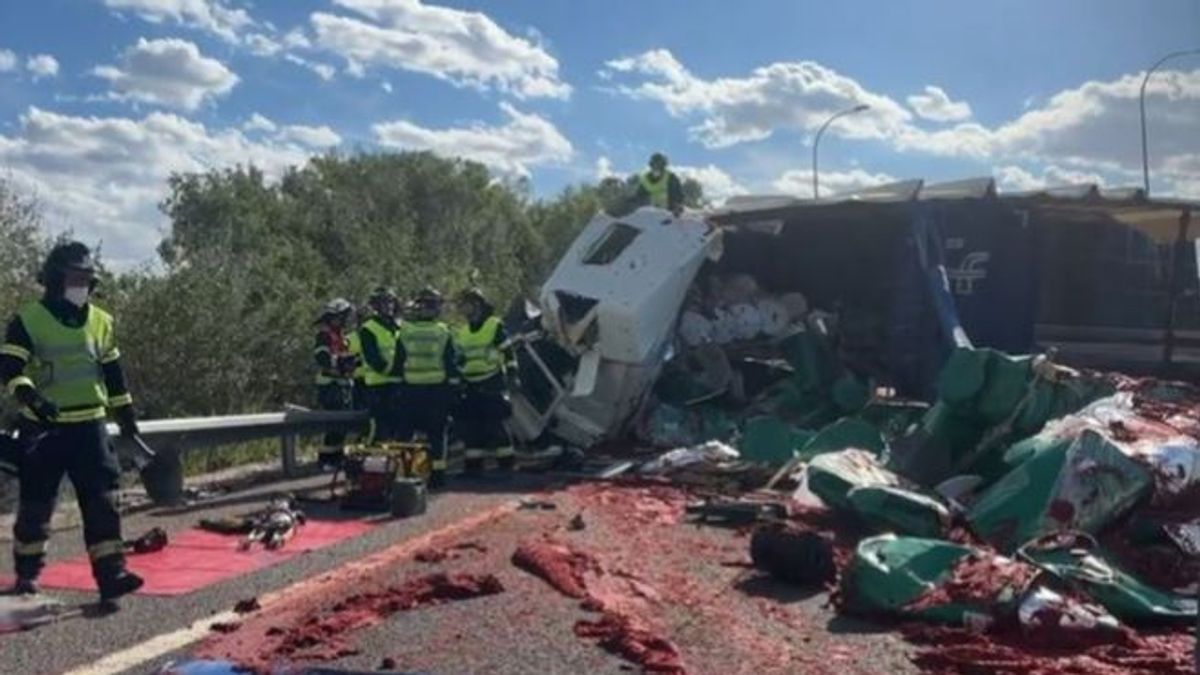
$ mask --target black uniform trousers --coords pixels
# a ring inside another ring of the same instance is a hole
[[[317,385],[317,400],[319,408],[326,411],[344,411],[352,409],[352,384],[348,381],[343,383],[337,382]],[[341,456],[346,437],[345,431],[329,431],[324,434],[321,453],[323,457]]]
[[[456,429],[464,442],[468,459],[483,459],[487,457],[503,458],[512,456],[512,442],[504,422],[513,414],[503,374],[497,374],[477,382],[467,382],[454,419]]]
[[[400,438],[398,434],[398,384],[390,383],[368,386],[364,386],[364,398],[371,420],[371,441],[376,442],[396,440]]]
[[[450,416],[454,406],[455,387],[448,384],[419,385],[406,383],[398,386],[397,438],[403,441],[411,441],[417,432],[423,432],[430,445],[430,459],[434,470],[445,470],[447,458],[447,433]]]
[[[49,425],[41,428],[47,433],[22,460],[19,478],[19,499],[14,531],[15,571],[19,578],[35,579],[43,568],[50,525],[62,479],[65,474],[73,485],[82,515],[84,535],[94,574],[98,580],[112,577],[124,569],[123,544],[118,506],[119,463],[108,438],[103,419],[87,422]]]

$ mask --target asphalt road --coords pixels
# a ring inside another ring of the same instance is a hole
[[[56,673],[105,664],[104,658],[176,632],[198,621],[229,611],[238,601],[252,597],[272,598],[257,626],[248,621],[240,634],[206,636],[205,643],[145,651],[150,657],[129,665],[125,672],[152,673],[199,652],[239,651],[238,641],[276,620],[286,622],[308,613],[327,612],[344,597],[436,572],[494,574],[504,585],[504,593],[392,614],[348,634],[355,652],[322,666],[374,672],[390,657],[400,671],[526,673],[628,672],[630,663],[573,633],[575,622],[595,616],[533,576],[515,568],[509,560],[519,541],[550,536],[588,552],[604,565],[599,584],[635,578],[652,621],[678,648],[690,673],[771,672],[912,672],[905,644],[896,637],[837,617],[825,606],[827,595],[782,587],[745,569],[747,539],[731,530],[675,523],[625,508],[627,495],[619,491],[600,495],[566,489],[547,478],[526,476],[507,482],[460,483],[432,498],[428,514],[411,520],[386,520],[364,536],[184,596],[165,598],[135,596],[124,601],[120,613],[98,618],[83,617],[0,637],[0,655],[5,673]],[[126,534],[135,535],[155,525],[179,533],[200,519],[243,513],[263,505],[273,493],[317,487],[320,478],[260,485],[184,509],[152,510],[126,516]],[[470,541],[487,550],[465,549],[441,563],[418,562],[405,544],[429,538],[440,547]],[[55,534],[52,557],[74,556],[83,552],[78,529]],[[531,494],[554,503],[554,510],[515,509],[516,501]],[[88,594],[54,592],[66,603],[88,603]],[[588,525],[581,531],[568,531],[565,524],[578,513]],[[307,505],[309,513],[320,518],[325,507]]]

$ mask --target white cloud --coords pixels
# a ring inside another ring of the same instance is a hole
[[[195,44],[177,38],[148,40],[143,38],[124,52],[120,66],[100,66],[93,71],[95,75],[109,81],[114,90],[113,97],[140,101],[191,110],[198,108],[207,98],[215,98],[228,93],[238,82],[240,78],[218,61],[201,55]]]
[[[273,121],[259,113],[255,112],[242,126],[242,130],[250,132],[255,131],[273,132],[277,130],[277,126]]]
[[[295,142],[308,147],[317,148],[325,148],[339,145],[343,139],[334,130],[327,126],[317,126],[291,125],[283,128],[277,136],[282,139]]]
[[[336,70],[334,67],[324,63],[314,62],[294,54],[285,54],[284,59],[288,61],[311,71],[324,81],[331,81],[336,74]]]
[[[831,171],[823,170],[819,172],[819,185],[823,198],[852,192],[879,185],[895,182],[899,179],[886,173],[872,173],[859,168],[846,171]],[[783,194],[805,198],[813,198],[811,170],[787,170],[772,182],[772,188]]]
[[[245,36],[243,41],[250,52],[257,56],[270,57],[276,55],[284,50],[285,45],[270,35],[263,33],[252,33]]]
[[[1141,74],[1129,74],[1110,81],[1090,81],[1060,92],[1008,122],[992,127],[968,123],[933,132],[912,131],[897,139],[897,147],[904,150],[952,156],[994,160],[998,158],[1034,159],[1060,165],[1067,165],[1090,172],[1140,172],[1141,162],[1138,103]],[[1174,182],[1189,182],[1200,174],[1180,159],[1200,152],[1200,136],[1196,132],[1195,120],[1200,119],[1200,70],[1157,72],[1148,86],[1146,102],[1152,174]]]
[[[942,88],[927,84],[923,94],[910,95],[907,99],[909,106],[920,116],[925,119],[940,122],[950,122],[963,121],[971,117],[972,113],[969,103],[952,101]]]
[[[705,80],[692,74],[668,50],[658,49],[637,56],[609,61],[600,75],[610,80],[613,91],[635,99],[661,102],[673,117],[699,119],[690,129],[692,137],[710,148],[725,147],[739,143],[767,139],[780,129],[813,131],[834,113],[857,104],[869,104],[870,110],[843,118],[831,132],[850,138],[877,139],[893,136],[909,125],[912,113],[888,97],[869,91],[853,80],[817,63],[809,61],[775,63],[755,69],[746,77]]]
[[[1103,187],[1109,183],[1103,175],[1094,172],[1078,171],[1054,165],[1048,165],[1042,168],[1040,175],[1036,174],[1021,166],[1015,165],[1006,165],[995,168],[994,173],[998,188],[1003,192],[1022,192],[1074,185],[1093,184]]]
[[[572,145],[551,122],[535,114],[523,113],[506,103],[502,103],[501,108],[509,120],[504,125],[490,126],[479,123],[466,127],[438,129],[425,128],[407,121],[398,121],[376,124],[372,128],[379,142],[386,147],[410,150],[429,150],[444,156],[460,157],[481,162],[503,173],[525,176],[529,174],[529,167],[565,163],[575,154]]]
[[[10,50],[4,49],[0,49],[0,72],[7,72],[15,70],[17,66],[17,57],[15,53]]]
[[[58,75],[59,71],[59,63],[53,56],[46,54],[39,54],[34,56],[29,57],[26,62],[26,68],[33,76],[35,80],[45,77],[54,77]]]
[[[219,0],[103,0],[107,7],[114,10],[133,12],[143,19],[155,23],[170,22],[209,32],[231,43],[238,42],[240,32],[256,24],[245,10],[238,8],[232,8]]]
[[[612,177],[618,177],[613,168],[611,160],[606,156],[601,156],[596,160],[595,169],[595,176],[597,180],[603,180]]]
[[[153,112],[141,118],[72,116],[31,108],[21,118],[20,127],[10,135],[0,134],[0,164],[20,187],[34,192],[47,207],[47,222],[55,229],[73,228],[85,240],[103,240],[106,259],[125,267],[151,258],[166,220],[156,206],[167,194],[166,180],[172,172],[202,171],[239,164],[254,164],[271,177],[278,177],[286,166],[303,164],[312,152],[300,144],[274,138],[261,141],[252,140],[237,128],[213,129],[171,113]]]
[[[559,62],[539,44],[507,32],[485,14],[423,3],[419,0],[333,0],[336,4],[368,19],[317,12],[310,17],[318,45],[344,57],[351,75],[361,76],[366,66],[394,68],[428,74],[460,86],[496,89],[523,99],[536,97],[567,98],[572,88],[558,77]]]
[[[1027,109],[1010,120],[992,126],[966,120],[932,132],[916,126],[913,114],[899,103],[821,65],[809,61],[776,63],[754,69],[747,76],[706,79],[694,75],[666,49],[610,61],[601,72],[607,89],[619,95],[660,103],[669,115],[692,122],[691,137],[711,148],[766,139],[781,129],[812,131],[832,113],[860,101],[871,106],[870,110],[841,119],[827,132],[844,137],[881,141],[897,151],[1015,164],[1031,162],[1070,168],[1085,175],[1129,176],[1140,172],[1141,160],[1137,102],[1142,73],[1129,74],[1103,81],[1089,81],[1046,97],[1030,97]],[[1154,193],[1199,197],[1200,174],[1179,158],[1200,154],[1200,138],[1194,122],[1200,118],[1200,69],[1191,71],[1159,71],[1147,87],[1147,108]],[[941,89],[932,87],[909,101],[924,115],[934,114],[947,120],[970,113],[965,104],[953,102]]]
[[[383,81],[380,85],[382,90],[389,94],[393,93],[394,89],[392,84],[387,81]]]
[[[701,167],[695,167],[683,165],[670,167],[672,171],[682,178],[688,178],[696,181],[702,186],[704,197],[715,204],[720,204],[730,197],[747,193],[748,189],[722,169],[711,163]]]

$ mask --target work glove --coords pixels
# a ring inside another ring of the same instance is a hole
[[[357,357],[350,355],[344,355],[337,357],[336,368],[339,373],[343,375],[351,375],[357,366]]]
[[[47,424],[55,421],[59,412],[58,406],[45,398],[34,388],[30,386],[21,386],[14,393],[14,397],[23,405],[30,410],[39,421]]]
[[[127,438],[131,438],[139,434],[139,429],[136,417],[136,413],[132,405],[126,405],[115,409],[114,414],[121,436]]]

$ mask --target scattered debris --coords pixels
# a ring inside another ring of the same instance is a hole
[[[567,529],[570,531],[581,531],[586,528],[586,524],[582,512],[577,514],[568,522]]]
[[[757,527],[750,538],[750,554],[754,567],[784,582],[806,586],[821,586],[832,583],[836,579],[837,571],[834,560],[832,545],[829,540],[817,533],[780,524],[772,524]]]
[[[210,625],[210,630],[217,633],[228,634],[240,630],[242,625],[240,622],[217,622]]]
[[[390,671],[394,670],[398,667],[398,663],[396,659],[391,657],[384,657],[381,661],[378,667],[378,670],[383,671]]]
[[[580,620],[575,624],[574,631],[578,637],[598,640],[601,647],[642,667],[644,672],[683,675],[687,672],[678,649],[672,641],[648,629],[628,615],[606,612],[596,621]]]
[[[668,474],[675,470],[700,464],[708,466],[716,466],[739,459],[738,451],[719,441],[710,441],[693,447],[675,449],[664,454],[653,460],[642,465],[640,472],[644,474]]]
[[[553,502],[548,500],[522,499],[519,504],[518,509],[521,510],[538,510],[542,511],[557,510],[557,505]]]
[[[587,596],[587,589],[584,577],[585,572],[596,568],[596,561],[591,555],[574,549],[567,545],[547,540],[540,541],[527,541],[520,544],[512,557],[513,564],[529,573],[541,578],[562,594],[572,598],[582,599]]]
[[[169,544],[169,538],[167,533],[162,527],[155,527],[140,536],[132,540],[125,542],[125,549],[127,553],[140,555],[147,554],[163,550]]]
[[[234,607],[234,612],[238,614],[246,614],[261,610],[261,605],[257,597],[253,597],[251,598],[239,600]]]
[[[456,560],[460,558],[462,551],[488,552],[488,547],[476,541],[466,541],[443,547],[436,547],[432,546],[420,549],[414,555],[414,560],[424,563],[439,563],[448,560]]]
[[[427,606],[497,594],[505,591],[502,583],[495,575],[459,574],[432,574],[411,579],[402,584],[374,592],[350,595],[325,611],[317,611],[292,618],[286,625],[276,625],[266,628],[260,637],[253,636],[245,638],[253,656],[214,653],[202,645],[196,654],[201,657],[236,659],[240,667],[258,673],[269,673],[273,664],[283,661],[329,662],[358,652],[347,638],[349,633],[374,624],[393,614]]]

